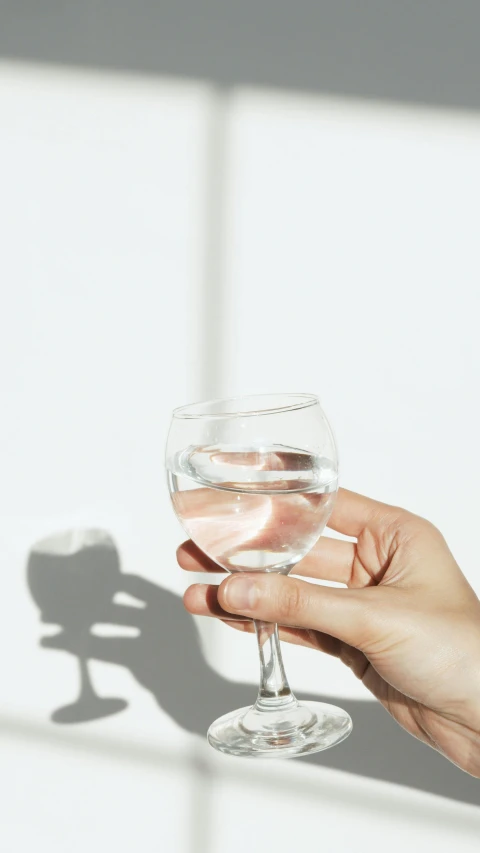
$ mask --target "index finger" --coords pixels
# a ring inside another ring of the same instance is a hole
[[[197,572],[226,573],[226,571],[209,557],[191,540],[186,540],[177,550],[176,554],[178,563],[183,570]]]
[[[307,555],[291,569],[291,574],[348,584],[351,582],[352,570],[356,547],[353,543],[322,536]],[[223,569],[198,548],[190,539],[177,549],[177,559],[179,564],[184,570],[192,572],[224,573]]]
[[[327,527],[348,536],[358,537],[366,527],[372,524],[375,520],[388,514],[394,508],[386,504],[372,499],[344,488],[340,488],[337,495],[330,518],[327,523]]]

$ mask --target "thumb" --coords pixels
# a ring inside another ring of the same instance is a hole
[[[372,622],[370,590],[357,590],[320,586],[294,578],[276,574],[250,574],[242,573],[228,578],[218,588],[218,601],[226,611],[269,622],[275,622],[282,625],[316,630],[325,633],[363,651],[372,639]]]

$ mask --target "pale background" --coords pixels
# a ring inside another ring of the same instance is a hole
[[[275,764],[218,757],[205,743],[204,732],[213,716],[254,700],[257,665],[253,640],[190,618],[179,601],[186,584],[173,555],[182,535],[170,509],[163,475],[163,450],[172,407],[204,396],[284,390],[318,392],[338,438],[344,485],[420,512],[440,526],[472,585],[480,592],[476,529],[480,472],[478,200],[480,196],[480,9],[474,2],[370,3],[223,4],[157,3],[65,3],[4,0],[0,7],[0,389],[0,578],[1,582],[0,845],[2,851],[121,853],[233,853],[249,849],[337,851],[477,850],[480,827],[480,784],[402,732],[339,663],[304,650],[284,649],[292,687],[301,694],[323,696],[349,709],[355,733],[340,747],[311,758]],[[50,721],[51,713],[77,696],[78,674],[74,657],[38,645],[52,627],[43,624],[26,582],[26,561],[35,542],[54,531],[99,526],[114,539],[123,572],[150,580],[143,630],[103,623],[93,629],[107,641],[111,660],[90,664],[98,693],[128,700],[127,710],[102,720],[63,727]]]

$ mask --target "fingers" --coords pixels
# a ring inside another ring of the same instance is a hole
[[[358,537],[364,529],[375,519],[395,509],[388,505],[340,487],[327,527],[348,536]]]
[[[204,572],[225,573],[224,569],[212,560],[191,541],[193,540],[188,540],[181,545],[177,550],[177,560],[180,566],[186,571],[199,572]]]
[[[316,586],[297,579],[271,574],[241,574],[227,578],[220,586],[196,584],[187,589],[184,596],[184,603],[187,610],[198,615],[214,616],[230,622],[236,617],[243,621],[247,618],[275,622],[287,628],[312,630],[333,637],[357,648],[365,648],[371,634],[370,590],[359,591]]]
[[[245,621],[245,617],[241,615],[237,616],[223,609],[218,601],[218,585],[194,584],[187,589],[183,598],[184,604],[187,610],[193,614],[205,616],[211,616],[230,621]]]
[[[356,547],[354,543],[322,536],[311,551],[292,570],[292,574],[307,577],[338,582],[348,585],[351,579]]]
[[[220,605],[218,598],[219,585],[213,585],[195,584],[188,588],[184,596],[184,603],[187,610],[192,614],[219,618],[230,627],[245,633],[255,633],[255,628],[252,619],[245,620],[242,615],[234,616]],[[280,638],[288,642],[314,649],[336,656],[340,656],[341,644],[337,639],[317,631],[282,625],[279,629]]]
[[[375,520],[399,511],[397,508],[340,487],[328,523],[329,528],[348,536],[357,537]],[[177,553],[178,561],[183,568],[192,571],[222,571],[213,562],[206,557],[190,541],[181,545]],[[209,495],[204,494],[205,490],[200,490],[190,493],[194,496],[191,500],[197,514],[201,511],[205,512],[205,508],[211,499]],[[196,567],[196,563],[200,564],[201,568]]]
[[[371,601],[375,588],[359,590],[322,587],[294,578],[271,574],[241,574],[227,578],[218,589],[218,601],[222,609],[231,614],[241,614],[245,617],[278,623],[285,626],[312,629],[329,635],[357,648],[365,650],[372,636],[373,625]],[[186,594],[186,607],[190,600]]]
[[[282,641],[316,650],[338,658],[353,671],[356,677],[362,679],[368,666],[368,660],[360,650],[324,632],[307,628],[279,625],[279,636]],[[190,588],[185,595],[185,605],[190,612],[199,615],[213,616],[219,618],[229,627],[241,632],[251,634],[255,632],[254,624],[250,619],[246,620],[240,615],[234,618],[222,608],[217,599],[219,587],[198,584]]]
[[[355,554],[355,547],[354,543],[322,536],[308,555],[291,570],[296,575],[306,576],[348,584],[350,580]],[[199,572],[224,573],[224,570],[202,552],[190,539],[177,549],[177,559],[180,566],[186,571]]]
[[[281,641],[286,642],[319,651],[340,659],[344,665],[348,666],[357,678],[362,680],[368,667],[368,660],[361,651],[328,635],[317,631],[279,626],[278,633]],[[231,622],[227,620],[222,620],[228,626],[247,633],[255,633],[253,621],[241,622]]]
[[[355,544],[322,536],[315,547],[295,568],[295,574],[336,581],[349,584],[355,552]],[[366,527],[390,514],[398,512],[396,508],[348,490],[340,488],[328,524],[329,528],[348,536],[358,537]],[[177,552],[177,558],[181,567],[188,571],[202,571],[219,573],[223,571],[219,566],[203,554],[191,540],[181,545]]]
[[[318,632],[303,629],[279,626],[278,631],[280,640],[296,645],[321,651],[335,657],[339,657],[342,643],[334,638]],[[227,626],[244,633],[255,633],[254,623],[250,620],[246,621],[231,621],[228,619],[221,619]]]

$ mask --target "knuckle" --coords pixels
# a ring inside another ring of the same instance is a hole
[[[429,541],[433,543],[439,543],[445,541],[441,531],[429,520],[411,513],[408,513],[405,518],[403,528],[403,533],[406,538]]]
[[[399,509],[384,520],[384,533],[388,539],[398,544],[404,542],[426,537],[432,541],[443,539],[442,534],[434,524],[428,520],[407,510]]]
[[[409,511],[399,507],[395,507],[385,516],[384,523],[384,528],[393,534],[396,531],[410,528],[414,524],[417,517]]]
[[[399,520],[400,524],[409,530],[416,532],[429,532],[437,534],[440,533],[434,524],[424,517],[407,510],[402,510]]]
[[[444,540],[443,534],[441,532],[435,524],[429,520],[422,518],[421,520],[422,524],[423,532],[428,535],[434,539],[440,540]]]

